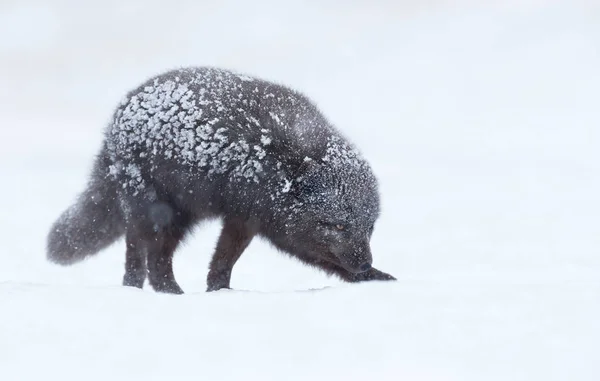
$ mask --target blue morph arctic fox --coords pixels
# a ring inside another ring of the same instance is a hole
[[[287,87],[217,68],[185,68],[167,72],[150,79],[127,95],[117,108],[107,129],[102,147],[96,159],[88,185],[76,202],[61,215],[51,228],[48,238],[48,260],[63,265],[70,265],[98,252],[124,235],[126,243],[126,260],[123,284],[142,288],[146,277],[157,292],[183,293],[175,280],[172,265],[173,255],[178,245],[195,224],[206,219],[221,218],[223,226],[207,277],[207,291],[229,287],[233,266],[255,235],[262,236],[280,250],[345,281],[394,280],[392,276],[371,267],[370,237],[379,214],[379,199],[377,182],[369,165],[356,149],[332,126],[307,97]]]

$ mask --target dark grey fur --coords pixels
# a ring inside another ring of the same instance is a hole
[[[167,72],[151,79],[127,95],[117,109],[107,129],[104,144],[96,160],[88,187],[79,198],[54,224],[48,237],[48,259],[58,264],[70,265],[96,253],[125,234],[127,246],[124,285],[142,287],[147,275],[153,288],[162,292],[183,293],[173,276],[172,259],[177,246],[196,222],[210,218],[222,218],[223,228],[208,272],[207,289],[211,291],[229,287],[232,268],[254,236],[261,235],[276,247],[308,264],[350,282],[370,280],[394,280],[392,276],[371,267],[370,237],[379,214],[379,200],[377,182],[368,164],[359,153],[326,119],[309,99],[294,90],[262,80],[215,68],[187,68]]]

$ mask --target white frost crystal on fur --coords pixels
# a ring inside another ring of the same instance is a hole
[[[261,138],[261,143],[266,146],[267,144],[268,146],[271,142],[271,138],[267,137],[269,136],[262,135]]]
[[[328,139],[326,153],[322,160],[325,162],[330,162],[336,165],[346,165],[358,167],[365,165],[365,162],[356,149],[340,138],[336,136],[333,136]]]
[[[282,191],[282,193],[288,193],[291,189],[292,183],[293,182],[287,179],[284,179],[284,185]]]

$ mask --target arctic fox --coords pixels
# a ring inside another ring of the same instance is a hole
[[[50,261],[63,265],[70,265],[98,252],[124,235],[126,244],[124,285],[142,288],[147,275],[151,286],[158,292],[183,293],[173,274],[172,259],[178,245],[195,224],[204,219],[220,218],[224,224],[207,275],[207,292],[229,287],[233,266],[255,236],[263,236],[275,247],[307,264],[349,282],[396,279],[372,267],[370,240],[380,207],[377,181],[369,165],[354,146],[341,135],[306,96],[285,86],[226,70],[208,67],[191,67],[169,71],[149,79],[127,95],[116,109],[107,129],[86,188],[79,196],[77,202],[65,211],[52,226],[47,240],[47,256]]]

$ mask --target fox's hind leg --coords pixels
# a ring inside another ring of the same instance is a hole
[[[148,270],[149,282],[155,291],[167,293],[181,294],[184,292],[177,283],[174,276],[172,260],[174,252],[183,236],[183,234],[176,232],[162,232],[157,234],[156,239],[150,243],[148,253]]]
[[[168,293],[181,294],[184,293],[175,280],[173,269],[173,255],[179,244],[189,230],[191,223],[191,218],[185,213],[165,203],[156,203],[150,206],[149,215],[153,224],[152,231],[147,242],[148,252],[147,259],[149,283],[151,284],[155,291]]]
[[[224,288],[229,288],[231,275],[233,267],[256,233],[256,227],[250,222],[246,220],[237,218],[226,218],[223,225],[216,249],[211,261],[209,271],[207,278],[207,291],[215,291]]]
[[[146,250],[138,239],[132,234],[127,234],[126,239],[126,253],[125,274],[123,278],[123,285],[133,287],[142,288],[147,274],[147,255]]]
[[[126,269],[123,284],[129,286],[142,287],[147,273],[149,283],[155,291],[168,293],[183,294],[182,290],[175,280],[173,272],[173,255],[180,242],[188,231],[191,224],[191,219],[188,214],[181,211],[168,202],[160,201],[153,197],[153,201],[141,198],[129,203],[129,210],[126,226],[126,240],[127,244],[126,261]]]

